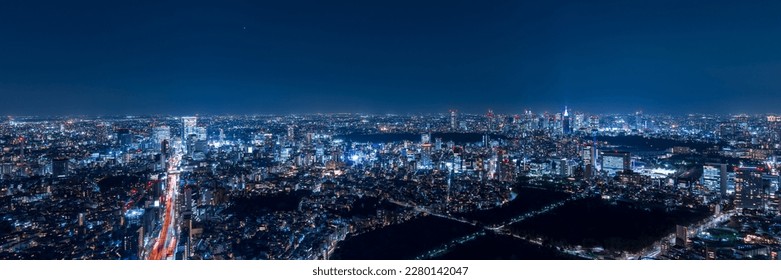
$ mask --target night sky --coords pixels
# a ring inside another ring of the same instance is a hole
[[[268,1],[276,3],[214,1],[103,1],[87,2],[67,1],[0,1],[0,115],[59,114],[329,113],[336,112],[394,113],[440,113],[452,108],[463,112],[484,113],[489,107],[500,113],[517,113],[527,108],[537,111],[562,109],[566,105],[582,112],[611,112],[718,113],[756,113],[781,112],[781,1],[420,1]]]

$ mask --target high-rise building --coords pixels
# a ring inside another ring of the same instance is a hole
[[[119,145],[124,149],[128,148],[132,145],[133,141],[133,136],[130,131],[129,129],[118,129],[117,132],[117,137],[119,141]]]
[[[451,130],[454,131],[458,130],[457,117],[457,111],[455,110],[450,110],[450,122]]]
[[[189,136],[193,135],[197,135],[196,127],[197,125],[197,117],[182,117],[182,121],[183,127],[182,136],[183,146],[189,153],[190,151],[189,147],[193,146],[195,143],[189,143],[192,138]]]
[[[422,135],[421,133],[421,144],[430,144],[431,142],[431,134],[427,133],[423,133]]]
[[[599,117],[595,115],[594,115],[590,117],[589,122],[589,127],[593,130],[599,130]]]
[[[68,175],[69,169],[69,159],[67,158],[56,158],[52,160],[52,174],[55,176],[63,176]]]
[[[182,134],[183,138],[186,138],[186,136],[195,134],[197,133],[195,129],[196,129],[197,123],[197,117],[182,117],[183,128],[183,132]]]
[[[0,175],[12,175],[13,171],[13,167],[14,167],[13,163],[4,163],[0,164]]]
[[[156,143],[162,143],[163,140],[170,140],[171,138],[171,132],[169,127],[164,125],[163,126],[159,126],[154,128],[153,131],[153,135]]]
[[[718,191],[722,198],[726,197],[727,185],[728,177],[726,164],[720,163],[708,163],[703,166],[703,174],[701,178],[701,184],[706,187],[712,191]]]
[[[490,109],[489,109],[486,115],[487,125],[487,130],[489,131],[493,131],[494,129],[495,116],[493,111]]]
[[[161,143],[161,151],[160,149],[161,155],[160,164],[162,169],[165,170],[167,167],[167,158],[169,154],[169,141],[167,140],[162,140]]]
[[[570,135],[572,132],[571,122],[570,117],[568,111],[568,109],[565,105],[565,108],[562,119],[562,126],[563,134],[568,135]]]
[[[207,131],[206,127],[196,127],[195,131],[197,136],[197,139],[200,141],[206,141],[208,137]]]
[[[418,166],[418,169],[431,169],[432,165],[432,161],[431,156],[432,156],[432,152],[431,133],[425,133],[421,135],[421,162]]]
[[[558,170],[558,172],[557,172],[559,176],[567,177],[571,176],[573,172],[572,167],[568,159],[564,158],[565,159],[560,159],[557,164]]]
[[[741,210],[764,210],[766,206],[767,190],[769,185],[769,181],[763,179],[761,168],[753,167],[740,167],[742,168],[737,168],[735,176],[735,194],[736,192],[735,205],[736,209]]]
[[[580,156],[582,160],[583,164],[584,172],[584,178],[588,179],[593,178],[596,170],[596,161],[595,156],[596,158],[595,147],[592,145],[587,145],[582,147],[582,149],[580,152]]]
[[[688,229],[686,226],[678,225],[676,227],[675,241],[675,245],[684,247],[688,245]]]
[[[295,127],[291,125],[292,126],[288,126],[287,131],[287,136],[289,140],[293,140],[295,137]]]
[[[644,126],[645,121],[644,120],[642,111],[637,111],[635,114],[634,125],[634,129],[635,129],[639,131],[643,131],[645,128],[645,124]]]
[[[585,128],[584,122],[585,124],[585,115],[582,113],[578,113],[575,115],[574,122],[570,125],[573,125],[573,130],[581,130],[584,126]]]

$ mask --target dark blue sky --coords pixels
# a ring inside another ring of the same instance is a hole
[[[537,110],[557,110],[565,105],[585,111],[703,112],[780,112],[781,95],[781,2],[777,1],[407,1],[336,1],[210,2],[128,1],[0,1],[0,114],[237,113],[373,112],[378,113],[443,112],[452,107],[464,112],[519,112],[526,108]]]

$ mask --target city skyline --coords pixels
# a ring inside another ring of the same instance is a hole
[[[268,117],[272,116],[283,117],[312,116],[329,116],[348,115],[371,116],[397,116],[406,117],[419,116],[442,117],[451,116],[453,111],[458,116],[480,117],[489,115],[500,116],[509,118],[528,114],[539,117],[548,116],[555,116],[564,117],[564,109],[558,110],[534,110],[527,108],[511,111],[499,112],[489,108],[481,112],[463,112],[452,108],[446,111],[391,113],[380,113],[355,111],[337,112],[313,112],[291,113],[264,113],[260,112],[236,113],[211,113],[189,112],[173,114],[167,113],[125,114],[118,113],[110,114],[29,114],[5,115],[5,120],[13,120],[17,118],[34,118],[51,119],[84,118],[89,119],[96,118],[100,119],[125,118],[176,118],[199,117]],[[748,113],[744,112],[728,113],[704,112],[679,112],[675,113],[653,112],[642,110],[607,112],[600,112],[585,110],[575,110],[569,109],[570,118],[574,115],[593,116],[629,116],[639,114],[653,116],[687,117],[731,117],[754,116],[776,118],[781,118],[781,112],[768,112]]]
[[[440,275],[482,277],[487,270],[476,264],[439,265],[438,260],[781,260],[781,108],[781,51],[781,2],[693,1],[470,1],[235,1],[221,2],[172,0],[129,2],[43,0],[0,4],[0,260],[422,260],[426,263],[352,269],[320,264],[284,274],[291,277],[343,274],[418,276]]]
[[[564,112],[505,116],[490,111],[486,114],[392,115],[365,115],[353,114],[277,116],[241,116],[21,118],[0,121],[0,259],[56,259],[237,260],[296,259],[317,260],[564,259],[778,259],[781,252],[781,152],[781,116],[673,116],[648,114],[584,115],[568,107]]]
[[[781,40],[771,34],[781,33],[781,4],[679,1],[644,3],[609,1],[582,3],[575,1],[474,3],[470,2],[407,2],[365,3],[360,1],[287,3],[236,2],[223,4],[160,2],[125,5],[113,3],[44,1],[47,5],[8,2],[0,11],[0,35],[8,43],[0,46],[0,85],[0,115],[204,114],[265,113],[275,114],[320,112],[411,113],[453,110],[478,113],[490,108],[500,113],[526,109],[591,108],[595,111],[681,113],[767,113],[777,109],[772,105],[781,102],[781,85],[773,75],[781,70],[781,57],[773,50],[781,48]]]

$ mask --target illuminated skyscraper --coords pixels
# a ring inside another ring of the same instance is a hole
[[[728,177],[726,164],[721,164],[717,163],[715,164],[707,164],[703,165],[703,174],[701,180],[701,184],[706,187],[712,191],[719,191],[722,198],[726,197],[727,183]]]
[[[292,141],[294,138],[295,140],[295,127],[291,125],[287,127],[287,135],[288,139]]]
[[[205,141],[208,139],[207,128],[205,127],[197,127],[195,130],[196,133],[194,134],[196,135],[198,140],[201,141]]]
[[[422,135],[421,133],[421,145],[430,144],[431,140],[431,134],[427,133],[423,133]]]
[[[183,127],[183,133],[182,135],[184,139],[185,137],[189,135],[196,134],[196,130],[195,129],[197,125],[197,117],[182,117]]]
[[[452,131],[456,131],[458,129],[457,122],[457,114],[456,110],[450,110],[450,123],[451,129]]]
[[[572,132],[571,122],[567,107],[565,105],[565,109],[563,115],[563,120],[562,118],[563,126],[562,124],[563,129],[563,133],[566,135],[570,135]]]
[[[487,126],[487,130],[489,131],[493,131],[494,130],[494,126],[495,116],[492,110],[490,109],[489,109],[486,115]]]
[[[634,128],[635,129],[639,131],[643,131],[645,128],[643,115],[642,111],[637,111],[636,113],[635,111]]]
[[[590,117],[589,123],[589,127],[593,130],[599,130],[599,117],[595,115],[594,115]]]
[[[161,153],[160,164],[162,169],[166,169],[167,165],[167,159],[169,152],[169,140],[165,139],[161,141],[160,148],[161,146],[160,153]]]
[[[425,133],[421,135],[421,163],[418,165],[418,169],[431,169],[432,165],[432,152],[431,133]]]
[[[596,156],[595,149],[594,145],[588,145],[584,146],[580,153],[580,155],[583,161],[584,167],[584,177],[587,179],[593,178],[596,171],[595,156]]]
[[[191,139],[190,135],[197,135],[196,124],[197,126],[197,117],[182,117],[183,127],[182,137],[183,145],[187,152],[190,152],[188,148],[192,144],[187,142]]]
[[[171,132],[169,127],[164,125],[163,126],[159,126],[154,128],[153,130],[153,134],[155,139],[155,142],[159,144],[160,143],[164,140],[170,140],[171,138]]]
[[[585,127],[585,115],[582,113],[577,113],[579,114],[575,114],[574,120],[571,124],[573,130],[580,130]]]
[[[768,180],[763,180],[762,175],[762,171],[760,168],[750,167],[743,167],[737,169],[735,173],[735,191],[736,195],[735,204],[736,209],[741,210],[764,210],[766,205],[766,200],[767,188],[769,184]]]

